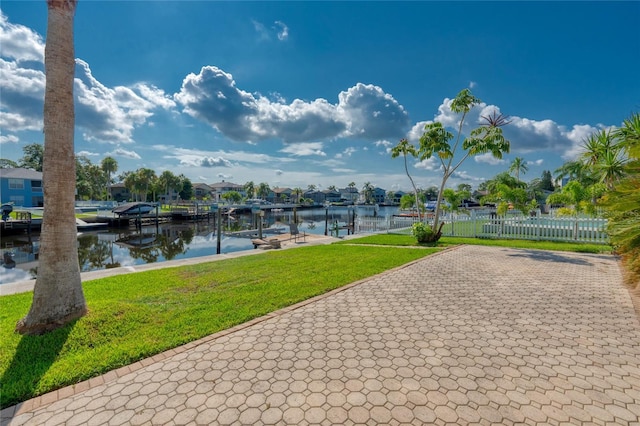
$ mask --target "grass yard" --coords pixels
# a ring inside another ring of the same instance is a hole
[[[90,314],[72,324],[44,336],[20,336],[13,331],[16,322],[27,313],[31,302],[32,292],[1,297],[0,326],[0,407],[6,407],[64,386],[70,385],[236,325],[356,281],[429,255],[439,249],[418,247],[399,250],[392,247],[362,246],[333,245],[311,246],[188,266],[115,276],[83,283]]]
[[[558,251],[571,251],[569,252],[612,254],[612,248],[610,245],[546,241],[522,240],[484,239],[474,238],[451,237],[442,237],[437,244],[441,248],[449,246],[463,244],[474,245],[495,246],[528,249],[534,249]],[[361,244],[382,245],[405,246],[421,246],[412,235],[390,234],[377,234],[359,238],[346,240],[335,244]]]

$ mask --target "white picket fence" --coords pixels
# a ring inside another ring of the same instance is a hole
[[[510,239],[542,240],[607,244],[609,240],[606,232],[607,220],[599,217],[556,217],[544,215],[524,216],[519,212],[511,212],[505,216],[497,216],[494,212],[482,210],[472,210],[467,214],[445,214],[440,218],[445,224],[442,230],[444,236],[479,238]],[[357,217],[355,227],[355,233],[372,233],[381,232],[409,234],[412,224],[418,221],[418,218],[391,216],[387,217]],[[433,217],[427,217],[424,221],[432,224]]]

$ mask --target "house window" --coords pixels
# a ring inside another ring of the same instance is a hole
[[[42,192],[42,181],[38,180],[32,180],[31,183],[32,192]]]
[[[24,189],[24,180],[22,179],[9,178],[9,189]]]
[[[44,202],[43,201],[43,197],[41,196],[33,196],[32,199],[32,207],[43,207]]]

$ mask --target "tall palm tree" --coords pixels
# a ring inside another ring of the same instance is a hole
[[[363,186],[363,193],[365,197],[365,203],[368,204],[373,204],[373,193],[374,189],[373,185],[369,182],[365,182]]]
[[[422,220],[422,210],[419,206],[419,197],[417,188],[409,172],[407,162],[407,154],[415,157],[419,156],[416,148],[413,144],[409,143],[407,139],[403,137],[396,146],[392,148],[391,153],[392,158],[396,158],[402,154],[404,159],[404,165],[405,171],[409,179],[414,190],[415,199],[415,206],[419,216],[420,220]]]
[[[525,174],[528,170],[528,166],[526,161],[521,157],[516,157],[512,162],[509,168],[509,173],[514,173],[517,180],[520,181],[520,173]]]
[[[167,201],[170,201],[171,197],[171,191],[180,192],[182,188],[182,183],[181,179],[169,170],[164,170],[158,179],[158,183],[167,196]]]
[[[298,187],[297,187],[292,190],[292,194],[296,196],[296,203],[298,203],[300,202],[300,198],[304,192],[302,188]]]
[[[112,199],[111,192],[111,188],[112,178],[111,180],[112,173],[116,172],[118,168],[118,163],[113,157],[107,156],[102,160],[101,164],[101,168],[103,172],[107,174],[107,199]]]
[[[141,195],[141,201],[146,201],[149,190],[153,187],[155,182],[157,178],[155,171],[151,169],[147,168],[142,168],[137,171],[138,178],[137,179],[137,188]]]
[[[41,334],[60,327],[85,315],[87,311],[81,280],[77,247],[77,232],[75,220],[75,184],[74,127],[75,120],[73,90],[75,65],[73,35],[73,23],[77,0],[47,0],[48,14],[45,59],[46,78],[44,108],[44,135],[43,186],[45,207],[40,238],[39,264],[31,308],[26,316],[17,323],[16,331],[23,334]]]

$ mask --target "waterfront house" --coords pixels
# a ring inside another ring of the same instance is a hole
[[[25,207],[43,207],[42,173],[31,169],[19,168],[4,168],[0,170],[0,196],[2,204],[8,203],[12,203],[16,206]]]
[[[224,194],[228,192],[235,191],[239,193],[242,197],[246,197],[247,195],[243,185],[241,185],[229,182],[225,182],[224,179],[222,182],[214,183],[208,186],[212,188],[214,201],[219,202],[222,200],[221,197]]]
[[[215,198],[214,189],[209,185],[205,183],[193,183],[194,195],[197,200],[211,199]]]
[[[341,197],[342,200],[346,202],[351,204],[355,204],[358,200],[360,195],[358,189],[354,187],[346,187],[339,189],[339,190]]]
[[[292,195],[292,189],[290,188],[282,188],[276,187],[278,188],[273,188],[272,191],[274,193],[275,197],[273,202],[278,204],[283,203],[290,203]]]

